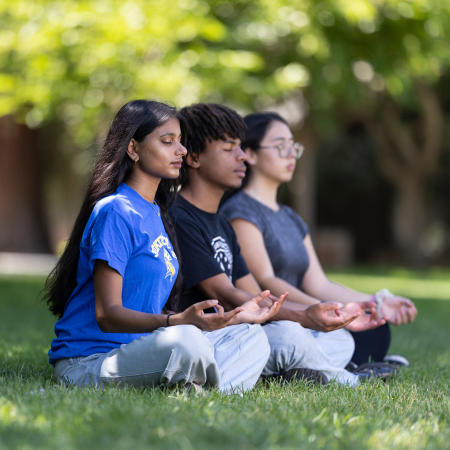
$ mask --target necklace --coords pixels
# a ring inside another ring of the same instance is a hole
[[[252,188],[246,188],[245,190],[249,192],[252,196],[253,197],[259,201],[260,202],[264,204],[264,202],[262,200],[256,193]]]
[[[159,212],[154,206],[154,205],[159,206],[155,203],[157,202],[150,203],[152,202],[149,202],[153,209],[157,214],[158,217],[160,217],[160,213]]]
[[[265,206],[272,210],[276,212],[278,210],[275,210],[271,207],[266,204],[256,193],[252,188],[245,188],[244,190],[251,194],[251,196]]]

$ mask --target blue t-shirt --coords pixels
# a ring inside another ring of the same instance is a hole
[[[104,260],[123,277],[122,300],[123,306],[132,310],[154,314],[160,314],[169,296],[179,269],[177,259],[158,213],[159,207],[148,202],[123,182],[115,193],[99,201],[94,208],[85,229],[80,246],[80,253],[77,272],[77,285],[66,305],[63,317],[55,325],[56,338],[52,342],[49,362],[53,363],[57,360],[71,357],[88,356],[95,353],[105,353],[150,333],[139,334],[123,333],[103,333],[98,326],[95,311],[95,298],[93,278],[93,271],[97,259]]]

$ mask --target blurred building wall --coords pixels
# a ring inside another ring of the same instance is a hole
[[[45,253],[49,251],[49,247],[43,200],[43,182],[44,174],[42,157],[38,142],[38,132],[30,129],[24,125],[19,125],[15,123],[12,116],[5,116],[0,118],[0,251],[13,252],[22,252]]]

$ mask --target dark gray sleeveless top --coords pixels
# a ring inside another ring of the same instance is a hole
[[[303,240],[309,232],[308,226],[290,207],[280,204],[280,211],[274,211],[240,190],[224,203],[220,210],[229,220],[242,219],[250,222],[256,226],[262,233],[265,245],[276,276],[301,289],[303,278],[309,266],[309,258]]]

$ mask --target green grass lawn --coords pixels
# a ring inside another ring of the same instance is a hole
[[[177,391],[169,392],[108,389],[100,392],[90,389],[64,388],[55,384],[52,367],[47,364],[47,353],[53,334],[54,320],[37,298],[44,280],[24,278],[0,279],[0,449],[195,449],[399,449],[450,449],[450,326],[450,271],[436,270],[421,274],[400,270],[356,270],[329,273],[330,277],[354,288],[370,292],[386,287],[415,300],[419,310],[417,321],[410,325],[393,329],[392,353],[401,353],[411,361],[412,367],[388,384],[378,382],[365,384],[356,389],[332,385],[325,388],[299,384],[282,387],[275,385],[257,388],[242,397],[237,396],[223,397],[214,392],[206,398],[190,397]]]

